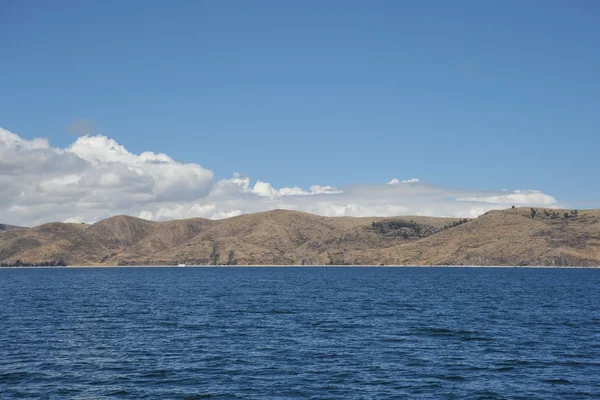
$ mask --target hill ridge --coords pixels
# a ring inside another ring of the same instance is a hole
[[[125,215],[113,216],[90,225],[53,222],[34,227],[0,231],[0,265],[46,265],[60,262],[69,265],[173,265],[180,263],[200,265],[210,264],[231,265],[324,265],[328,264],[385,265],[495,265],[600,266],[600,210],[564,210],[537,208],[515,208],[490,211],[474,219],[413,216],[383,217],[328,217],[290,210],[276,210],[236,216],[220,220],[196,218],[156,222]]]

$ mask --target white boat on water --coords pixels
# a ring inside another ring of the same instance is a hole
[[[186,264],[184,263],[180,263],[179,262],[178,267],[186,267]]]

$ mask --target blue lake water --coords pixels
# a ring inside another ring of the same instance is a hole
[[[94,269],[0,269],[0,398],[37,398],[268,399],[397,399],[405,398],[486,399],[577,399],[600,398],[600,270],[580,269],[376,268],[102,268]]]

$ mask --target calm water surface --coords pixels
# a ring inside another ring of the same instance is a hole
[[[600,398],[600,270],[568,269],[340,268],[120,268],[112,269],[0,269],[0,398],[51,398],[254,399],[399,399],[403,398],[488,399],[577,399]]]

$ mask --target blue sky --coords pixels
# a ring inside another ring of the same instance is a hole
[[[600,148],[600,4],[596,1],[305,1],[299,2],[251,1],[4,1],[0,1],[0,126],[26,139],[46,137],[54,147],[66,147],[76,139],[64,128],[76,119],[96,120],[96,131],[107,135],[133,153],[152,151],[165,153],[177,161],[197,163],[213,171],[216,179],[231,177],[234,172],[268,181],[275,187],[290,186],[372,184],[415,177],[432,184],[473,189],[538,189],[576,207],[600,207],[598,152]]]

